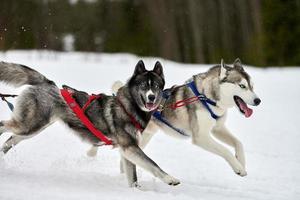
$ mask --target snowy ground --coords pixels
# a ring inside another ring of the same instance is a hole
[[[228,126],[244,144],[247,161],[248,176],[242,178],[234,174],[229,166],[222,159],[194,146],[190,145],[190,141],[183,141],[168,137],[162,133],[157,134],[145,150],[147,154],[165,170],[182,181],[181,185],[174,187],[166,185],[143,170],[139,169],[138,174],[142,190],[128,188],[125,177],[119,174],[119,156],[117,150],[112,150],[108,147],[101,148],[97,157],[93,159],[86,157],[85,153],[89,146],[83,143],[61,124],[57,123],[47,129],[37,136],[20,144],[0,160],[0,200],[31,199],[65,199],[141,199],[145,200],[152,199],[199,199],[254,199],[259,200],[300,199],[300,127],[299,118],[300,108],[299,104],[300,94],[300,68],[290,68],[280,69],[276,68],[262,69],[248,68],[255,84],[256,93],[262,98],[262,105],[255,108],[253,116],[249,119],[244,118],[235,108],[230,111],[228,122]],[[20,63],[31,66],[44,74],[58,84],[68,84],[76,88],[96,93],[100,91],[110,93],[110,87],[114,80],[120,80],[125,81],[131,74],[139,58],[126,54],[96,54],[33,52],[12,51],[5,53],[0,53],[0,60]],[[182,83],[193,74],[206,70],[210,66],[196,65],[186,65],[175,63],[160,59],[165,67],[167,86]],[[0,102],[0,119],[8,119],[10,112],[5,104]],[[1,84],[0,92],[19,92],[21,89],[14,89]],[[148,68],[153,67],[156,59],[152,58],[145,58],[145,62]],[[0,145],[9,137],[10,133],[4,133],[0,139]]]

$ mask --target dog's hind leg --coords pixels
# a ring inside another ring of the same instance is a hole
[[[0,135],[1,137],[2,133],[6,132],[5,126],[4,125],[2,121],[0,121]]]
[[[1,123],[3,126],[5,131],[13,132],[14,134],[5,142],[0,150],[2,152],[5,154],[13,147],[23,140],[28,138],[30,137],[26,135],[28,134],[23,134],[22,130],[23,131],[27,132],[27,131],[22,125],[22,124],[13,119],[6,121],[2,121]]]
[[[122,157],[121,161],[123,169],[126,175],[129,187],[138,187],[137,180],[136,165],[131,162],[125,158],[123,157]]]
[[[28,138],[29,137],[25,136],[14,135],[10,137],[3,145],[0,151],[4,153],[5,154],[14,146],[16,145],[23,140]]]
[[[223,125],[221,126],[217,126],[213,128],[212,132],[215,137],[226,144],[234,148],[235,150],[235,155],[236,157],[243,166],[244,168],[245,166],[245,156],[242,143],[235,137],[231,134],[229,130]]]
[[[14,119],[13,119],[6,121],[2,121],[3,124],[6,131],[14,133],[14,135],[9,138],[3,145],[0,151],[4,152],[2,153],[7,153],[10,149],[25,139],[31,138],[32,137],[38,134],[43,129],[48,125],[50,124],[48,120],[41,122],[37,120],[36,122],[29,122],[26,120],[30,120],[25,118],[21,122]]]
[[[176,185],[181,184],[179,180],[171,176],[165,172],[152,160],[136,145],[132,144],[128,146],[121,146],[120,153],[121,151],[122,156],[123,156],[132,163],[141,167],[146,170],[150,172],[155,176],[162,180],[164,182],[170,185]]]

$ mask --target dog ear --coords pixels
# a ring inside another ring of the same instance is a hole
[[[223,59],[221,59],[221,63],[220,72],[219,77],[220,75],[220,80],[222,80],[226,77],[226,73],[227,71],[225,67],[225,65]]]
[[[244,71],[241,61],[238,57],[234,62],[233,65],[234,68],[239,71]]]
[[[164,76],[163,73],[163,68],[160,62],[158,61],[157,61],[154,67],[153,72],[154,72],[160,76],[163,77]]]
[[[134,75],[140,74],[146,72],[147,71],[145,67],[144,63],[141,59],[137,64],[135,68]]]

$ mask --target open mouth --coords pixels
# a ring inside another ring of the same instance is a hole
[[[248,118],[249,117],[252,115],[253,111],[252,109],[247,106],[247,105],[243,100],[243,99],[238,96],[234,96],[234,100],[241,113],[245,115],[244,116]]]
[[[142,96],[141,97],[142,101],[146,109],[148,109],[150,111],[155,110],[157,106],[155,105],[157,104],[146,102]]]
[[[146,102],[145,107],[150,110],[154,110],[156,107],[157,106],[153,103],[147,103]]]

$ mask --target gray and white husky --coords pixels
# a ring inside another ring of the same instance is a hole
[[[210,106],[213,112],[220,117],[216,120],[212,118],[210,114],[202,104],[196,102],[174,110],[167,108],[162,111],[162,116],[166,119],[173,125],[183,131],[192,138],[192,143],[208,151],[220,156],[226,160],[237,175],[244,176],[248,175],[245,168],[245,157],[242,143],[227,129],[225,125],[227,109],[236,106],[241,113],[248,117],[252,115],[252,109],[247,106],[247,104],[254,106],[259,105],[261,101],[255,93],[251,79],[249,75],[244,69],[240,59],[236,59],[232,67],[225,65],[222,59],[221,64],[211,68],[206,72],[195,75],[186,82],[195,81],[196,86],[200,93],[204,94],[208,98],[216,102],[216,106]],[[158,129],[162,129],[164,132],[173,136],[181,136],[179,133],[152,117],[152,118],[146,129],[143,133],[143,139],[140,144],[141,149],[145,146]],[[193,92],[185,85],[171,88],[172,94],[164,104],[172,104],[181,100],[195,96]],[[212,135],[217,139],[235,149],[235,157],[227,148],[212,137]],[[113,89],[116,91],[121,86],[121,82],[116,82]],[[89,151],[93,151],[93,155],[96,155],[96,146]],[[123,171],[122,166],[120,171]]]
[[[124,167],[126,171],[129,185],[134,186],[137,179],[135,169],[137,165],[150,172],[164,182],[170,185],[178,185],[179,181],[166,173],[153,161],[144,153],[138,145],[140,133],[132,122],[132,115],[141,126],[146,127],[151,117],[152,111],[159,105],[161,98],[161,93],[165,84],[162,66],[159,62],[156,63],[154,69],[150,71],[146,70],[143,62],[139,61],[132,76],[124,86],[120,88],[116,96],[109,96],[102,94],[102,98],[93,101],[85,111],[86,115],[97,129],[101,130],[108,138],[110,138],[115,146],[119,147],[124,163]],[[17,99],[16,105],[10,120],[0,122],[0,135],[4,132],[12,132],[13,134],[3,145],[1,152],[6,153],[13,147],[23,140],[35,136],[48,126],[59,119],[66,124],[83,140],[95,146],[99,146],[104,144],[90,132],[76,116],[66,103],[60,93],[60,89],[54,83],[38,72],[28,67],[22,65],[2,62],[0,62],[0,81],[16,86],[31,85],[21,93]],[[65,86],[67,88],[72,91],[74,100],[75,99],[81,107],[86,103],[89,97],[87,93]]]

